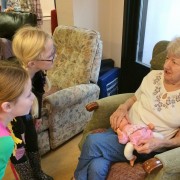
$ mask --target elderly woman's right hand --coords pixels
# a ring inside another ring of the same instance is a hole
[[[129,119],[127,108],[123,103],[122,105],[120,105],[116,111],[110,116],[110,123],[111,127],[115,132],[119,126],[120,123],[123,118],[126,117],[128,121]]]

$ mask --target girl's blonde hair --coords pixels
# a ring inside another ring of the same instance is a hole
[[[15,55],[22,65],[26,67],[28,63],[29,62],[33,60],[38,60],[40,57],[45,48],[45,44],[49,37],[50,38],[52,37],[47,33],[40,29],[39,28],[28,25],[25,25],[16,32],[13,38],[12,47],[14,55]]]
[[[16,102],[16,101],[21,94],[23,93],[25,86],[28,81],[29,77],[30,78],[26,70],[18,65],[17,65],[14,63],[1,60],[0,63],[0,104],[2,104],[4,102]]]
[[[34,27],[29,25],[25,25],[16,32],[13,38],[12,45],[13,52],[16,57],[22,66],[26,68],[29,61],[39,60],[41,58],[41,54],[45,49],[45,45],[48,39],[52,37],[47,33],[41,29],[37,27]],[[47,91],[50,90],[51,86],[51,85],[46,75]]]

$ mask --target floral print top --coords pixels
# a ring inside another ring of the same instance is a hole
[[[164,73],[163,70],[153,70],[145,77],[144,78],[140,86],[136,92],[135,93],[137,100],[132,107],[129,112],[130,119],[132,119],[133,124],[146,124],[153,123],[155,127],[153,131],[161,133],[166,139],[172,138],[179,129],[180,125],[180,112],[179,114],[180,106],[180,90],[173,91],[169,92],[165,89],[163,81],[164,77]]]

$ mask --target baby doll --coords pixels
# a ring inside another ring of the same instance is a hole
[[[142,125],[136,125],[132,124],[124,117],[121,122],[119,127],[117,130],[117,132],[119,143],[124,144],[126,144],[124,151],[124,156],[125,154],[126,159],[130,161],[130,165],[133,166],[137,156],[133,155],[134,148],[134,145],[139,145],[139,140],[145,139],[149,139],[153,137],[160,138],[162,139],[164,137],[160,134],[152,131],[154,129],[154,125],[150,123],[148,126]]]

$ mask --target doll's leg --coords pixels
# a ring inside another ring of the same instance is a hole
[[[153,132],[153,137],[161,139],[164,139],[164,136],[162,134],[155,132]]]
[[[130,165],[133,166],[135,161],[137,157],[134,155],[133,156],[134,147],[132,143],[130,142],[128,142],[125,147],[124,152],[124,154],[128,161],[129,160],[130,161]]]

